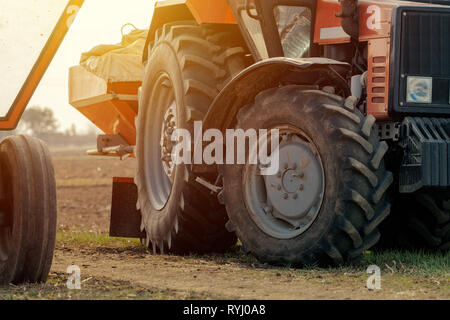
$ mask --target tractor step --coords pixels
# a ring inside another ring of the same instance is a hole
[[[145,234],[140,230],[141,222],[141,215],[140,211],[136,209],[137,198],[138,196],[137,187],[134,182],[134,178],[125,178],[115,177],[113,180],[112,205],[111,206],[110,235],[112,237],[137,238],[145,238]]]

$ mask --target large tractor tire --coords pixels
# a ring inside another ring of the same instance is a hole
[[[275,264],[308,265],[333,265],[357,262],[365,251],[377,243],[380,237],[377,226],[389,214],[390,206],[385,195],[393,180],[392,174],[385,170],[383,158],[387,150],[386,142],[381,142],[372,128],[375,120],[372,116],[366,117],[355,107],[355,98],[344,99],[336,95],[317,90],[305,90],[300,86],[287,86],[266,90],[257,96],[254,103],[241,109],[237,118],[237,129],[279,129],[281,138],[279,148],[280,168],[278,174],[271,176],[261,176],[261,168],[254,164],[224,166],[224,198],[230,219],[227,228],[236,231],[245,252],[253,254],[263,262]]]
[[[423,249],[433,251],[446,251],[450,250],[450,196],[446,193],[437,191],[433,192],[419,192],[415,194],[407,195],[398,195],[393,203],[393,214],[381,225],[382,237],[380,245],[384,248],[396,248],[412,250]]]
[[[54,171],[49,152],[43,142],[34,138],[23,136],[7,137],[0,145],[0,170],[1,174],[0,197],[0,284],[16,283],[31,282],[46,282],[52,262],[55,243],[57,211],[56,206],[56,191]]]
[[[190,252],[201,253],[226,250],[236,243],[236,235],[226,230],[227,215],[224,207],[218,203],[216,195],[195,181],[187,164],[175,165],[170,157],[174,144],[170,138],[176,128],[187,129],[194,139],[194,122],[202,120],[213,100],[227,81],[238,72],[245,68],[245,50],[240,47],[229,47],[230,43],[223,40],[234,36],[191,22],[181,22],[166,25],[157,32],[155,41],[151,44],[149,58],[142,87],[139,113],[137,119],[137,170],[135,181],[138,187],[138,206],[142,215],[142,228],[146,231],[147,245],[152,247],[154,252],[185,254]],[[218,178],[216,174],[204,177],[213,183]]]

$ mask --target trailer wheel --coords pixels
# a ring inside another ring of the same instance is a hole
[[[278,129],[281,135],[279,150],[280,167],[277,175],[261,176],[261,164],[227,165],[223,166],[225,201],[230,220],[229,228],[236,231],[245,252],[250,252],[264,262],[278,264],[307,265],[327,265],[358,261],[364,251],[372,247],[379,240],[378,224],[389,214],[390,206],[384,195],[392,182],[392,174],[384,169],[383,157],[388,146],[380,141],[372,128],[375,120],[372,116],[364,117],[355,107],[355,99],[346,99],[318,90],[304,90],[297,85],[266,90],[257,96],[254,103],[245,107],[238,113],[237,128],[245,130],[252,129]]]
[[[421,192],[412,195],[403,194],[396,197],[393,203],[393,214],[381,225],[382,235],[380,243],[380,247],[385,248],[417,249],[422,249],[434,251],[446,251],[450,250],[450,196],[446,193],[437,191],[433,193]]]
[[[212,102],[225,82],[237,72],[244,68],[244,49],[227,47],[224,43],[219,43],[220,33],[208,27],[199,26],[194,22],[179,22],[166,25],[157,32],[155,41],[151,45],[149,58],[142,88],[139,113],[137,119],[137,159],[138,165],[135,182],[138,187],[138,206],[142,215],[142,228],[146,231],[147,245],[151,245],[154,251],[179,253],[221,251],[225,250],[236,243],[236,236],[225,229],[227,218],[225,208],[217,202],[217,195],[212,195],[211,191],[197,183],[191,174],[187,164],[176,165],[172,162],[171,154],[175,144],[171,140],[171,135],[176,128],[189,130],[194,140],[194,122],[202,120]],[[217,173],[204,177],[214,183]]]
[[[31,282],[46,282],[53,258],[56,233],[56,192],[54,171],[49,152],[44,143],[38,139],[24,136],[7,137],[0,145],[0,169],[1,173],[0,200],[0,284]]]

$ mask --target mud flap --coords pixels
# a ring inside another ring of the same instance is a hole
[[[113,186],[111,210],[110,229],[110,236],[113,237],[136,238],[145,238],[145,234],[140,231],[141,219],[141,215],[140,211],[136,209],[137,197],[138,196],[137,187],[134,183],[134,178],[121,178],[115,177],[113,180]]]

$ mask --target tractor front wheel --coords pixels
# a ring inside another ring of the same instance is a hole
[[[300,86],[287,86],[267,90],[257,96],[254,103],[241,109],[237,117],[237,128],[243,130],[280,129],[279,154],[275,153],[279,160],[279,171],[273,175],[262,175],[260,170],[268,164],[225,165],[223,169],[224,179],[224,198],[230,220],[227,226],[230,231],[236,231],[245,252],[250,252],[264,262],[279,264],[304,265],[327,265],[358,261],[364,251],[372,247],[379,239],[378,225],[389,213],[391,207],[384,196],[393,179],[392,174],[385,170],[383,158],[387,150],[386,142],[380,142],[373,128],[375,120],[372,116],[366,117],[355,108],[355,98],[347,99],[318,90],[305,90]]]
[[[56,235],[56,190],[54,172],[48,149],[42,141],[34,138],[23,136],[7,137],[0,145],[0,284],[31,282],[46,282],[52,261]]]

